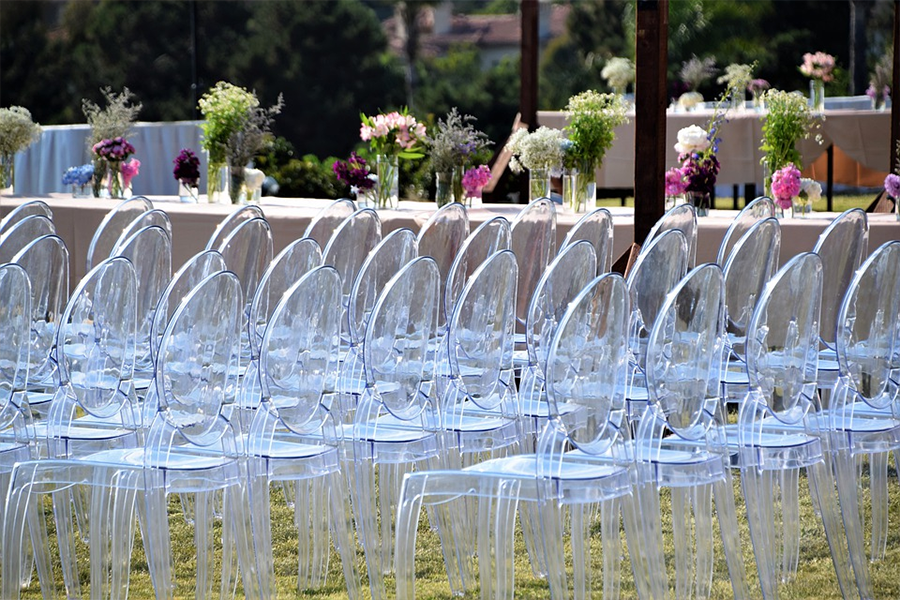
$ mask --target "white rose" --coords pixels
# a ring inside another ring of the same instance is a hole
[[[700,93],[691,91],[693,92],[686,92],[680,96],[678,102],[684,109],[689,110],[695,107],[704,100],[702,95]]]
[[[822,190],[820,184],[815,180],[808,178],[801,178],[800,189],[800,193],[806,196],[809,202],[817,202],[821,197]]]
[[[674,147],[679,154],[683,154],[695,152],[701,152],[707,149],[710,145],[706,130],[696,125],[691,125],[680,130],[677,135],[678,142]]]

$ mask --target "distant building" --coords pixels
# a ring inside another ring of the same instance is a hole
[[[520,50],[521,30],[521,19],[519,14],[480,15],[453,14],[453,1],[445,1],[435,6],[424,6],[416,18],[419,29],[419,56],[439,56],[444,54],[453,46],[463,44],[474,45],[480,52],[483,69],[497,65],[504,57],[518,55]],[[542,0],[540,4],[539,37],[542,48],[549,41],[564,34],[566,30],[566,21],[571,8],[567,5],[555,4]],[[407,36],[403,22],[395,15],[383,23],[392,51],[401,56]]]

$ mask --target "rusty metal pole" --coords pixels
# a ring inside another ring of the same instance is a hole
[[[655,222],[664,214],[664,184],[666,133],[667,65],[668,0],[637,0],[636,41],[635,126],[635,171],[634,175],[635,195],[635,243],[642,244]]]

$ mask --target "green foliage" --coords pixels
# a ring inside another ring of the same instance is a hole
[[[763,94],[768,112],[762,126],[763,138],[760,150],[766,154],[762,159],[772,173],[790,163],[802,169],[801,157],[796,148],[796,142],[809,136],[811,130],[819,125],[819,120],[811,112],[806,98],[796,92],[790,93],[775,89],[770,89]]]
[[[306,154],[301,159],[293,158],[273,170],[263,169],[267,174],[273,176],[279,183],[278,195],[284,197],[317,198],[335,198],[346,196],[348,192],[337,180],[331,168],[336,158],[330,157],[321,160],[313,154]]]
[[[566,108],[570,116],[566,131],[569,138],[574,144],[574,154],[583,172],[591,172],[601,164],[605,154],[615,139],[615,128],[627,122],[626,112],[627,106],[623,98],[616,94],[599,94],[591,89],[572,97]]]

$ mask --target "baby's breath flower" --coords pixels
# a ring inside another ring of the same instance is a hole
[[[562,131],[543,126],[530,133],[525,129],[519,129],[514,132],[507,143],[506,148],[513,155],[510,161],[510,166],[513,171],[518,173],[526,169],[532,170],[539,169],[554,169],[559,167],[563,160],[563,154],[561,143],[563,136]]]
[[[133,93],[126,87],[121,93],[114,93],[111,88],[107,87],[100,90],[106,102],[106,107],[101,109],[98,105],[87,99],[82,100],[82,109],[88,123],[91,127],[91,134],[87,144],[91,147],[104,139],[127,138],[138,114],[142,107],[140,103],[132,104]]]
[[[31,114],[26,108],[19,106],[12,106],[8,108],[0,108],[0,154],[11,155],[23,150],[36,141],[40,139],[41,131],[40,125],[33,122]]]

